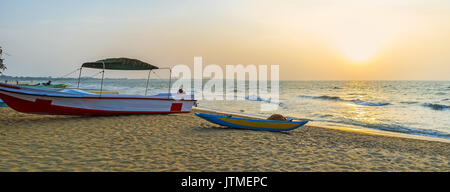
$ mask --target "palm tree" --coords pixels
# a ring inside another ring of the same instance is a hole
[[[4,60],[2,57],[2,49],[0,45],[0,74],[2,74],[2,70],[3,71],[7,69],[3,62]]]

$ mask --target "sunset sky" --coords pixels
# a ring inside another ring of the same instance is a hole
[[[23,0],[0,0],[0,45],[10,56],[5,56],[8,69],[4,74],[16,76],[60,76],[77,68],[81,63],[111,57],[132,57],[163,67],[179,64],[193,65],[194,56],[202,56],[204,64],[216,64],[222,66],[226,64],[280,64],[280,77],[284,80],[450,80],[450,0],[297,0],[248,1],[240,0],[214,1],[210,0],[198,1],[100,0],[89,1]]]

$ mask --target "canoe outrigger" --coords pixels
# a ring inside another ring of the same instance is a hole
[[[245,118],[232,117],[232,115],[225,116],[219,115],[215,115],[203,113],[196,113],[194,114],[212,123],[221,125],[234,128],[251,129],[255,130],[278,131],[288,131],[293,130],[306,124],[309,121],[296,121],[288,120],[290,121],[268,120],[264,120]]]
[[[160,68],[135,59],[121,58],[113,58],[85,63],[81,67],[78,82],[79,89],[82,68],[86,68],[103,69],[100,92],[96,94],[77,89],[64,89],[59,91],[53,90],[19,86],[8,84],[0,83],[0,98],[10,107],[17,111],[27,113],[66,115],[107,115],[130,114],[167,113],[187,113],[191,111],[192,107],[196,102],[190,95],[182,94],[170,94],[170,81],[169,84],[169,93],[147,96],[148,85],[150,74],[147,80],[147,87],[145,92],[145,96],[137,95],[129,95],[107,94],[103,93],[103,82],[105,70],[149,70],[149,74],[154,70]]]

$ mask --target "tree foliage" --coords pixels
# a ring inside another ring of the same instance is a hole
[[[2,49],[0,46],[0,75],[2,72],[3,71],[7,69],[5,65],[4,64],[4,59],[2,57]]]

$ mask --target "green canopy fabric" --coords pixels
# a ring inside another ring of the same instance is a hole
[[[141,61],[136,59],[122,58],[109,58],[107,59],[99,60],[95,62],[87,62],[82,64],[82,67],[99,69],[103,69],[103,62],[105,65],[105,69],[114,70],[147,70],[158,69],[158,67],[152,65]]]

